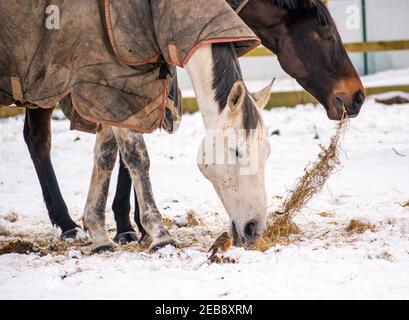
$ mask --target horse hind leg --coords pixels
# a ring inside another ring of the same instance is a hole
[[[54,109],[27,109],[26,114],[24,128],[24,138],[31,156],[41,187],[44,199],[51,222],[61,228],[62,232],[61,238],[66,239],[75,238],[83,235],[83,231],[71,218],[61,193],[51,160],[50,154],[51,146],[51,117]]]
[[[140,220],[140,214],[139,205],[136,192],[132,185],[132,180],[129,172],[120,155],[120,166],[118,176],[117,188],[112,207],[117,225],[117,234],[114,239],[115,242],[119,244],[125,244],[138,241],[136,233],[131,224],[129,215],[131,210],[130,201],[131,190],[134,190],[135,207],[134,218],[141,236],[139,240],[140,243],[144,243],[148,237],[147,233],[143,227]]]
[[[114,244],[110,239],[106,230],[105,223],[105,212],[111,176],[115,165],[118,149],[114,134],[110,126],[102,126],[96,137],[96,141],[94,149],[94,164],[88,196],[83,218],[84,224],[90,235],[93,242],[92,251],[99,252],[114,249]]]
[[[135,189],[134,190],[135,209],[134,214],[134,220],[136,224],[141,235],[141,237],[139,241],[141,243],[145,243],[147,240],[149,236],[146,231],[142,225],[140,215],[140,211],[137,193]]]
[[[171,237],[169,233],[163,224],[162,217],[156,205],[153,194],[149,174],[150,160],[142,134],[129,130],[121,128],[113,128],[123,160],[129,171],[136,191],[139,204],[140,219],[141,225],[146,231],[152,239],[152,243],[149,249],[152,252],[168,245],[176,246],[176,242]]]
[[[117,184],[116,192],[113,203],[112,208],[114,215],[117,227],[117,233],[114,239],[115,242],[122,245],[138,241],[137,235],[131,224],[129,215],[131,210],[130,203],[130,196],[132,188],[132,181],[128,170],[123,162],[121,155],[120,157],[120,165]]]

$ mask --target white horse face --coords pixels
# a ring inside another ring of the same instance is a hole
[[[228,105],[221,113],[215,130],[208,130],[205,138],[202,143],[198,153],[198,164],[201,171],[204,175],[213,185],[229,215],[231,231],[236,245],[242,244],[246,246],[253,243],[266,229],[267,207],[265,184],[265,166],[271,150],[260,114],[261,109],[267,104],[272,84],[252,97],[247,93],[243,82],[238,81],[232,89],[228,101]],[[253,115],[257,117],[255,126],[251,129],[245,127],[243,113],[245,109],[242,105],[250,98],[251,108],[255,108]]]

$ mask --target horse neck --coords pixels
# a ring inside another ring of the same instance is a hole
[[[238,76],[237,73],[230,72],[231,68],[227,68],[222,70],[224,78],[230,80],[226,83],[218,85],[217,72],[215,69],[220,68],[220,64],[224,66],[228,63],[231,64],[235,58],[234,48],[230,53],[230,47],[227,46],[223,48],[225,55],[218,63],[214,61],[214,55],[219,53],[216,51],[212,50],[212,45],[206,45],[196,51],[186,66],[186,69],[193,85],[199,108],[202,114],[204,125],[206,129],[216,129],[220,117],[220,113],[227,105],[227,98],[230,93],[235,81]],[[225,92],[226,98],[220,99],[221,92]],[[215,63],[219,65],[215,68]]]

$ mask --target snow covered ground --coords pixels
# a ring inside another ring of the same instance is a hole
[[[152,162],[151,174],[157,202],[164,216],[170,218],[194,210],[203,223],[194,229],[172,227],[171,231],[179,241],[192,241],[192,247],[181,249],[166,248],[157,253],[133,252],[124,249],[99,255],[89,255],[86,247],[73,248],[63,254],[46,256],[9,254],[0,256],[0,299],[24,298],[51,299],[69,298],[82,299],[104,298],[141,299],[280,299],[288,298],[353,299],[365,298],[376,299],[409,299],[409,208],[401,207],[402,203],[409,200],[409,105],[389,106],[380,105],[371,97],[366,102],[359,118],[353,120],[343,142],[342,169],[332,177],[326,187],[294,220],[303,232],[292,239],[291,244],[277,246],[264,253],[234,248],[225,255],[237,260],[237,264],[208,264],[206,249],[218,234],[227,228],[227,216],[210,184],[202,177],[195,164],[196,151],[203,134],[200,114],[186,115],[178,133],[171,137],[162,132],[146,136]],[[59,231],[53,228],[49,221],[35,173],[22,137],[23,117],[0,120],[0,227],[8,237],[0,236],[0,242],[20,236],[29,240],[58,239]],[[293,185],[308,163],[315,160],[319,150],[319,144],[327,144],[336,124],[328,120],[322,107],[308,105],[290,109],[275,109],[264,114],[269,131],[280,130],[281,135],[270,135],[273,152],[268,163],[267,180],[269,208],[272,213],[280,204],[280,199]],[[60,185],[72,216],[80,223],[90,177],[92,161],[93,136],[69,131],[69,123],[64,119],[53,123],[53,158]],[[362,234],[348,233],[345,229],[353,218],[373,224],[375,228]],[[112,212],[107,210],[109,228],[114,228]],[[110,204],[114,191],[116,177],[115,172],[110,191]],[[8,222],[11,213],[17,214],[17,222]],[[313,139],[318,132],[319,140]]]

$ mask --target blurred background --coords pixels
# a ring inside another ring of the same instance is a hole
[[[361,76],[369,94],[381,93],[393,91],[409,92],[409,0],[330,0],[325,1],[335,21],[350,54],[351,59]],[[311,97],[303,91],[301,87],[282,70],[277,60],[268,55],[267,50],[254,50],[248,57],[244,57],[240,61],[248,88],[252,91],[257,91],[274,76],[278,79],[272,92],[282,92],[270,101],[270,106],[277,106],[281,105],[290,106],[297,104],[312,102]],[[186,98],[194,96],[191,84],[185,70],[179,70],[181,87]],[[187,101],[186,106],[187,110],[195,110],[194,102]],[[283,93],[293,94],[291,98]]]

